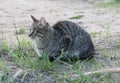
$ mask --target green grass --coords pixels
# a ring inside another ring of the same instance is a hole
[[[99,74],[95,74],[86,76],[82,73],[86,72],[98,70],[106,68],[111,67],[111,65],[114,65],[115,67],[120,65],[120,61],[119,59],[117,60],[109,61],[114,54],[116,56],[114,57],[119,57],[118,51],[119,53],[120,49],[120,39],[118,36],[116,39],[110,38],[108,37],[111,35],[110,28],[109,26],[107,29],[106,27],[106,31],[105,38],[103,35],[103,39],[106,38],[106,40],[100,43],[100,44],[97,48],[98,52],[99,50],[100,55],[90,60],[83,60],[72,63],[60,62],[59,61],[50,62],[47,56],[47,54],[43,54],[44,58],[43,60],[39,60],[39,58],[34,49],[33,43],[30,41],[26,39],[20,39],[22,40],[16,39],[19,40],[19,44],[8,44],[8,42],[6,41],[2,41],[0,45],[0,52],[2,56],[0,56],[0,72],[2,72],[0,75],[0,81],[5,83],[9,83],[11,82],[13,83],[20,82],[24,81],[24,83],[30,83],[28,82],[36,83],[40,83],[44,82],[51,83],[57,82],[58,83],[115,83],[116,81],[114,75],[117,75],[115,74],[109,73]],[[101,36],[102,33],[101,32],[97,32],[95,33],[91,33],[92,38],[96,38],[100,36]],[[22,71],[22,72],[18,74],[18,76],[13,79],[13,76],[16,75],[17,71],[18,73],[20,68]],[[15,69],[10,68],[10,66],[15,66]],[[3,52],[6,51],[8,55],[4,56],[6,53]],[[117,73],[118,76],[120,73]],[[93,40],[96,41],[98,40]],[[115,47],[112,46],[114,45]]]
[[[80,19],[84,17],[84,15],[76,15],[78,16],[73,16],[68,19]]]
[[[24,28],[20,28],[19,30],[15,32],[16,35],[23,34],[27,33],[26,32],[26,29]]]
[[[108,7],[111,8],[115,8],[119,9],[120,7],[120,0],[113,0],[115,1],[101,3],[97,6],[101,7],[106,8]]]
[[[89,34],[92,36],[90,37],[95,38],[99,36],[100,38],[101,34],[101,31],[97,32],[93,32]]]
[[[116,2],[120,2],[120,0],[113,0]]]

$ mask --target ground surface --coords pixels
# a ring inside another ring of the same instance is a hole
[[[73,64],[72,66],[77,68],[70,69],[71,67],[68,69],[59,69],[63,72],[60,75],[65,71],[70,73],[71,76],[73,72],[70,71],[78,71],[78,69],[80,69],[86,72],[105,68],[118,67],[120,66],[119,59],[120,43],[119,45],[120,40],[119,37],[120,31],[119,26],[120,28],[120,10],[116,8],[98,7],[97,3],[99,2],[93,3],[92,1],[76,0],[0,0],[0,44],[3,40],[7,40],[7,41],[10,45],[17,42],[15,31],[15,25],[18,30],[21,28],[25,29],[26,33],[21,35],[18,35],[19,38],[25,38],[26,40],[30,39],[27,36],[28,29],[32,22],[30,15],[34,15],[36,18],[40,19],[40,17],[45,17],[48,22],[52,25],[58,21],[63,20],[70,20],[78,24],[84,28],[87,32],[91,34],[94,44],[96,48],[99,52],[100,53],[91,64],[89,62],[82,65],[82,69],[75,67],[78,63],[77,62],[75,66]],[[42,78],[42,83],[47,83],[52,80],[55,80],[54,83],[56,83],[63,77],[58,75],[60,74],[58,73],[56,74],[58,78],[54,79],[54,77],[52,74],[46,75],[50,72],[46,73],[43,72],[43,73],[38,76]],[[8,59],[7,65],[8,69],[9,69],[14,72],[14,74],[17,78],[16,71],[18,74],[23,71],[10,60]],[[107,81],[109,80],[104,81],[104,77],[107,75],[105,74],[100,77],[103,81],[99,81],[99,83],[114,83],[113,80]],[[111,78],[110,77],[114,79],[116,83],[120,82],[118,74],[117,75],[115,74],[105,79]],[[74,19],[69,18],[78,16],[79,15],[83,16],[82,18]],[[33,76],[30,76],[30,78],[35,77],[32,73]],[[59,71],[58,67],[55,72]],[[65,81],[64,82],[66,83],[66,79],[61,82]],[[3,53],[7,56],[8,54]],[[30,81],[30,79],[25,81],[28,82],[26,81]],[[1,68],[0,68],[1,71],[3,69]],[[24,80],[22,83],[25,83]],[[1,61],[2,63],[2,59],[0,59]],[[18,82],[20,83],[21,82],[17,81]]]
[[[51,25],[55,23],[60,20],[71,20],[68,18],[79,15],[83,15],[85,16],[81,19],[74,19],[71,21],[73,21],[81,25],[83,25],[87,28],[85,28],[89,33],[94,32],[98,32],[102,31],[102,32],[106,31],[107,26],[111,26],[110,27],[112,33],[120,32],[120,29],[118,29],[120,25],[119,23],[120,19],[120,14],[119,10],[112,10],[108,8],[99,8],[95,6],[95,5],[82,0],[68,0],[70,1],[64,0],[35,0],[37,1],[31,0],[0,0],[0,36],[4,36],[8,39],[7,40],[11,39],[13,40],[15,38],[9,38],[14,36],[14,31],[15,29],[13,24],[14,24],[13,18],[14,18],[17,28],[27,28],[31,25],[32,21],[30,17],[30,15],[34,15],[35,17],[39,19],[41,16],[46,18]],[[82,24],[79,23],[83,22],[82,23]]]

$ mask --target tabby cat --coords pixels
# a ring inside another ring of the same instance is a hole
[[[61,58],[59,59],[65,61],[72,60],[70,61],[75,61],[83,59],[85,59],[93,57],[94,52],[94,48],[90,35],[83,29],[75,23],[74,23],[70,21],[60,21],[55,24],[52,26],[46,21],[44,17],[40,17],[42,18],[39,20],[35,18],[35,17],[31,15],[31,17],[33,21],[33,23],[30,29],[30,32],[29,37],[35,42],[36,46],[36,50],[39,57],[43,57],[41,56],[41,52],[43,52],[47,53],[50,60],[51,62],[59,57]]]

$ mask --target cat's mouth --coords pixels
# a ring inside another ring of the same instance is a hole
[[[31,37],[29,37],[30,39],[34,41],[35,38]]]

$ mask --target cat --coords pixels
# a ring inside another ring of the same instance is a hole
[[[95,52],[93,43],[91,38],[89,34],[83,29],[80,26],[73,22],[69,21],[60,21],[55,24],[52,26],[48,23],[44,17],[41,17],[40,20],[36,19],[35,17],[31,15],[33,22],[30,28],[30,32],[29,36],[35,43],[36,47],[36,51],[40,58],[41,56],[42,58],[41,52],[43,52],[47,53],[50,61],[54,61],[55,60],[59,57],[60,57],[60,60],[64,61],[68,61],[68,60],[72,61],[83,60],[88,58],[92,58]]]

